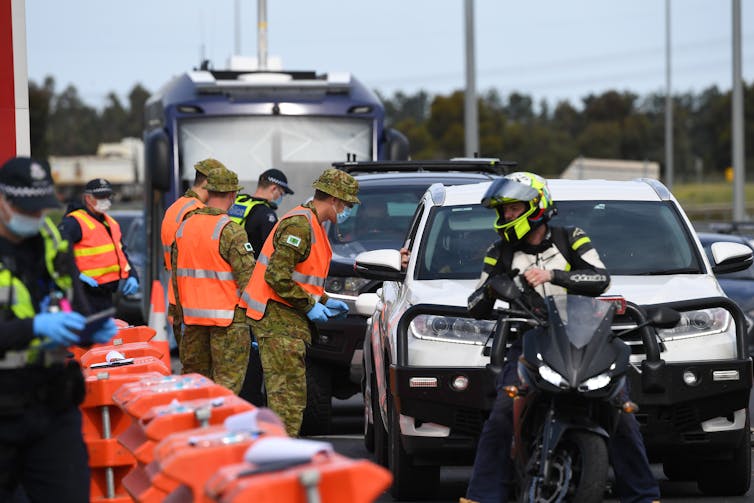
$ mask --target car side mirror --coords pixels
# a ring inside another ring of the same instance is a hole
[[[170,142],[164,130],[160,129],[156,129],[147,133],[145,140],[145,162],[147,175],[148,179],[151,183],[152,188],[164,192],[170,189],[172,170],[170,164]]]
[[[751,248],[741,243],[725,242],[720,241],[712,243],[710,248],[714,262],[712,268],[715,274],[729,273],[744,270],[751,266],[754,261]]]
[[[355,259],[354,268],[357,275],[369,279],[381,281],[403,281],[405,274],[401,267],[401,254],[399,250],[389,249],[380,249],[360,253]]]

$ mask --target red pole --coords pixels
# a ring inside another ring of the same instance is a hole
[[[28,86],[26,63],[25,14],[24,0],[0,0],[0,163],[16,155],[29,155],[30,145],[29,131]]]

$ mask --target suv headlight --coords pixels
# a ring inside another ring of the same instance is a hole
[[[470,318],[451,317],[432,315],[418,315],[410,322],[409,331],[414,337],[420,339],[466,344],[485,345],[493,331],[496,322],[489,320],[478,320]]]
[[[358,277],[328,277],[325,282],[325,291],[341,295],[357,296],[361,293],[360,290],[366,286],[370,281],[369,279]]]
[[[681,318],[676,327],[665,329],[659,329],[658,334],[663,340],[670,341],[694,337],[714,335],[724,333],[729,330],[732,323],[732,317],[726,309],[722,308],[709,308],[700,310],[681,312]]]

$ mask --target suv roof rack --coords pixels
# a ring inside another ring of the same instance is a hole
[[[352,161],[331,163],[333,167],[340,169],[350,174],[357,172],[361,173],[370,172],[374,173],[385,172],[420,172],[435,171],[481,172],[499,175],[507,174],[509,169],[517,166],[518,162],[501,160],[497,158],[454,158],[449,160],[415,160],[393,161]]]

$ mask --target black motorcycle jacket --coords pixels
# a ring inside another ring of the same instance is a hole
[[[508,242],[501,239],[491,245],[485,255],[483,268],[477,288],[468,298],[468,308],[471,315],[477,318],[483,318],[488,316],[494,304],[495,298],[487,284],[489,279],[501,274],[511,276],[512,271],[524,272],[529,268],[534,267],[553,271],[552,282],[533,288],[522,279],[519,284],[523,294],[523,301],[532,309],[537,310],[544,307],[543,298],[548,295],[568,293],[590,296],[598,296],[606,290],[610,283],[609,275],[590,239],[583,230],[577,227],[564,227],[548,226],[547,233],[543,242],[536,246],[521,242],[513,246]]]

